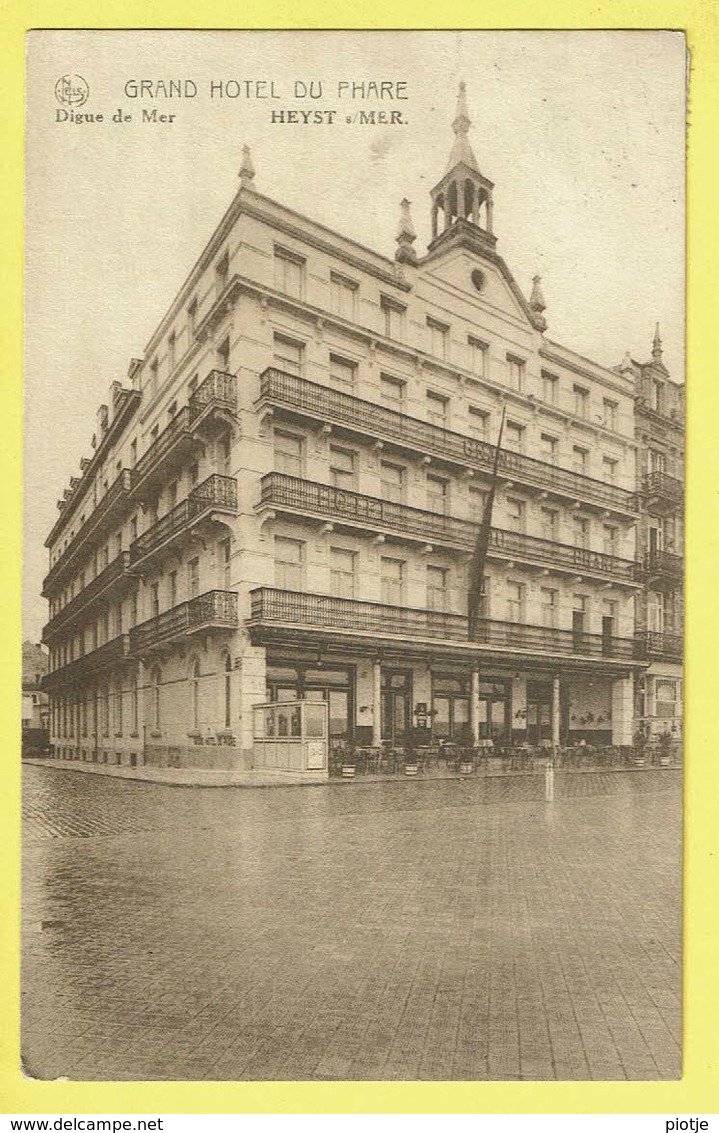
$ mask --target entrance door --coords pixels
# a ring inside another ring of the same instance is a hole
[[[382,683],[382,737],[394,744],[403,744],[409,737],[411,726],[411,714],[412,676],[411,671],[382,669],[381,679]]]

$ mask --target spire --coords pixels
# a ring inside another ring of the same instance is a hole
[[[659,323],[657,321],[653,341],[652,354],[652,358],[655,364],[662,364],[662,341],[660,335]]]
[[[534,317],[535,326],[542,331],[546,330],[547,326],[547,322],[543,313],[546,309],[546,304],[541,287],[541,278],[538,274],[533,277],[533,284],[529,304],[530,309]]]
[[[477,162],[467,135],[471,126],[471,121],[468,111],[466,95],[466,83],[460,81],[455,118],[451,126],[456,136],[450,154],[447,169],[448,173],[462,162],[479,173]]]
[[[416,264],[417,260],[417,253],[413,246],[416,235],[410,212],[410,201],[405,197],[400,204],[400,218],[396,238],[398,246],[395,253],[396,262]]]
[[[239,173],[239,177],[241,188],[252,188],[255,175],[255,169],[252,161],[250,147],[244,144],[242,151],[242,161]]]
[[[458,241],[485,250],[493,250],[497,241],[493,234],[493,185],[480,171],[468,137],[471,121],[468,110],[465,82],[460,82],[455,115],[452,126],[455,136],[446,170],[441,179],[430,191],[432,202],[432,239],[429,251]]]

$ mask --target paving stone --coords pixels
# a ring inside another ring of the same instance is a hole
[[[23,1049],[32,1075],[80,1080],[490,1080],[676,1079],[681,1074],[681,782],[678,772],[556,774],[554,802],[545,802],[543,777],[371,783],[277,790],[178,788],[28,766],[24,768]]]

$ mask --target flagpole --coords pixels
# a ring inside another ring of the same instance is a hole
[[[492,476],[470,566],[468,590],[468,641],[478,640],[479,617],[483,592],[484,570],[490,541],[492,513],[497,484],[500,453],[506,414],[506,404],[503,409],[493,463]]]

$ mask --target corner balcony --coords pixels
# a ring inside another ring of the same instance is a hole
[[[60,632],[84,620],[94,612],[99,602],[104,601],[121,591],[125,585],[132,581],[132,576],[128,574],[130,551],[123,551],[100,572],[62,609],[44,627],[42,641],[49,642]]]
[[[663,472],[651,472],[644,477],[643,486],[643,495],[646,508],[655,515],[669,515],[683,508],[684,494],[684,486],[681,481]]]
[[[414,608],[263,587],[250,591],[251,611],[248,623],[253,641],[259,643],[272,640],[317,645],[318,641],[331,641],[335,647],[341,639],[349,648],[371,650],[422,647],[429,654],[449,647],[471,653],[485,652],[497,659],[565,658],[579,662],[599,661],[603,666],[614,662],[632,662],[636,657],[635,638],[622,638],[526,624],[483,619],[477,641],[468,641],[468,623],[465,615],[435,610]]]
[[[683,656],[683,638],[681,634],[672,632],[644,630],[637,632],[638,656],[650,661],[652,660],[681,661]]]
[[[133,656],[144,658],[159,650],[186,641],[195,634],[236,630],[238,623],[237,593],[233,591],[212,590],[180,604],[144,622],[130,630],[130,651]]]
[[[448,547],[465,553],[474,549],[480,525],[474,522],[274,472],[262,477],[260,502],[256,510],[277,512],[332,522],[335,527],[348,530],[369,532],[425,545]],[[615,580],[633,587],[637,585],[635,561],[494,527],[490,535],[489,557],[498,560],[520,561],[573,574],[594,575]]]
[[[86,557],[91,543],[100,540],[115,524],[126,508],[131,488],[131,472],[124,468],[95,506],[68,546],[49,571],[44,581],[42,593],[44,597],[52,597],[77,570],[80,557]]]
[[[42,682],[43,689],[51,694],[60,689],[81,684],[115,667],[130,658],[128,634],[120,634],[97,648],[46,674]]]
[[[229,517],[237,515],[237,479],[214,474],[193,489],[188,497],[155,523],[132,543],[130,550],[130,570],[140,575],[152,567],[166,553],[178,548],[182,543],[202,535],[208,527]]]
[[[203,442],[212,439],[233,425],[233,415],[237,405],[236,378],[232,375],[213,370],[195,392],[187,405],[178,412],[138,461],[132,472],[132,498],[142,501],[151,497],[182,465],[186,463]]]
[[[682,556],[674,553],[662,550],[650,550],[644,556],[641,563],[641,573],[645,582],[654,589],[661,589],[672,590],[679,586],[683,579],[684,565]]]
[[[264,407],[332,425],[348,433],[389,443],[398,448],[434,457],[446,464],[492,472],[495,449],[493,445],[336,390],[269,367],[261,376],[258,408]],[[630,517],[637,513],[634,492],[504,449],[500,453],[499,469],[503,478],[529,485],[558,498],[581,502]]]

